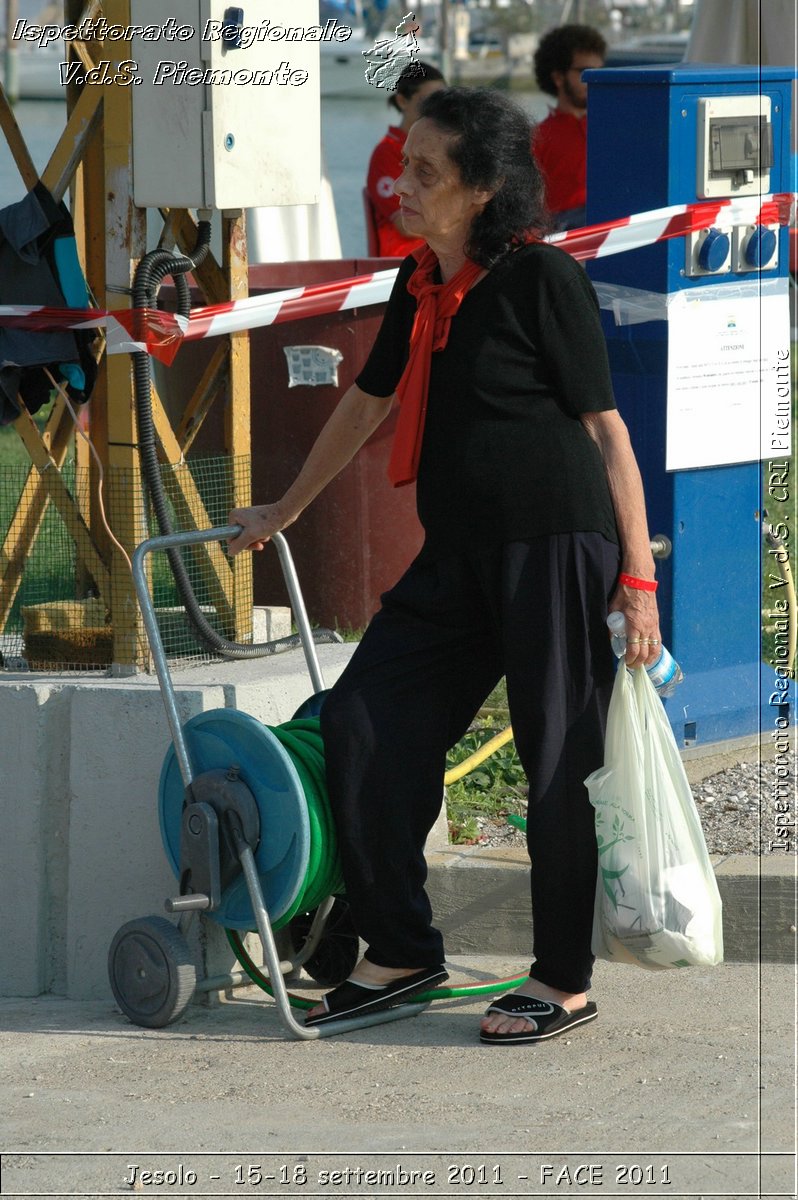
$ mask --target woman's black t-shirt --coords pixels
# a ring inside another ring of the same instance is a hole
[[[439,556],[472,547],[560,532],[595,531],[617,543],[615,518],[601,454],[579,419],[580,414],[615,409],[606,350],[595,293],[582,267],[563,251],[544,243],[530,243],[508,255],[471,289],[451,323],[447,346],[432,355],[429,395],[417,484],[418,513],[426,534],[423,554]],[[356,382],[365,393],[383,398],[394,393],[406,363],[416,302],[405,286],[417,263],[411,257],[402,262],[375,345]]]

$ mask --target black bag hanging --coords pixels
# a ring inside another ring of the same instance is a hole
[[[85,280],[79,263],[72,220],[65,204],[56,202],[41,181],[20,201],[0,210],[0,303],[88,309],[89,301]],[[92,352],[96,330],[58,330],[34,331],[0,324],[0,425],[10,424],[19,414],[18,393],[32,414],[49,401],[52,387],[44,368],[63,384],[73,404],[83,404],[88,400],[97,377],[97,364]]]

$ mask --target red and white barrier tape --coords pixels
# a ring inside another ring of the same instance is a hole
[[[793,192],[765,196],[753,196],[668,207],[582,229],[567,231],[547,239],[580,260],[594,259],[636,249],[719,225],[725,227],[760,224],[767,225],[793,225],[796,196]]]
[[[329,314],[387,301],[399,268],[385,271],[193,309],[187,319],[152,309],[124,309],[111,312],[12,305],[0,305],[0,324],[34,330],[106,327],[108,353],[145,351],[170,364],[182,342],[234,333],[307,317]],[[795,193],[780,193],[763,197],[757,196],[673,206],[558,234],[546,239],[582,261],[633,250],[718,225],[724,226],[794,224]]]

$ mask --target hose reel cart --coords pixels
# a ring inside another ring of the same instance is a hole
[[[183,727],[149,589],[145,561],[150,552],[231,539],[241,531],[236,525],[207,530],[164,535],[142,542],[133,556],[133,578],[173,740],[162,767],[159,789],[159,821],[166,855],[179,882],[179,894],[165,902],[167,911],[178,916],[178,925],[159,915],[133,920],[119,928],[110,946],[108,962],[110,984],[121,1010],[138,1026],[161,1028],[181,1017],[196,991],[230,986],[229,980],[199,982],[186,934],[194,915],[201,912],[222,926],[246,976],[273,995],[283,1024],[294,1037],[309,1040],[415,1015],[424,1010],[432,999],[489,994],[516,986],[527,974],[455,988],[437,988],[397,1007],[309,1028],[294,1018],[292,1007],[310,1007],[316,1002],[289,996],[284,977],[302,965],[321,986],[333,986],[346,978],[358,959],[358,940],[339,895],[343,891],[333,826],[326,800],[323,747],[318,725],[324,682],[294,565],[285,538],[277,532],[271,540],[277,550],[314,692],[289,722],[272,728],[234,709],[215,709],[195,715]],[[241,934],[257,929],[268,974],[265,978],[248,953]],[[274,933],[287,929],[295,949],[290,960],[281,960]]]

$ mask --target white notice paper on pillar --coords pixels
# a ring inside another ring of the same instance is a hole
[[[758,282],[730,287],[727,298],[702,299],[699,290],[675,294],[668,306],[668,384],[666,450],[667,471],[746,462],[791,454],[790,399],[790,329],[787,279],[759,290]]]

